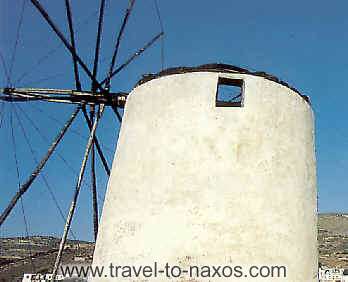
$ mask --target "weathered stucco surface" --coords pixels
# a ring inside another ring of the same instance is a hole
[[[98,265],[151,265],[156,260],[161,266],[167,262],[184,267],[188,265],[286,265],[287,278],[264,278],[226,279],[230,281],[286,281],[301,282],[316,281],[317,266],[316,219],[316,185],[313,122],[313,115],[309,104],[287,87],[260,77],[249,75],[200,72],[166,76],[148,82],[134,89],[128,99],[105,201],[93,264]],[[218,76],[244,79],[244,106],[240,108],[214,107]],[[213,278],[209,281],[220,281],[224,278]],[[92,281],[110,281],[104,278]],[[169,280],[162,276],[159,281]],[[197,278],[190,281],[202,281]],[[138,280],[148,281],[142,277]],[[172,280],[189,281],[185,279]]]

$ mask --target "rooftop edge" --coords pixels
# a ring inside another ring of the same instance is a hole
[[[304,99],[310,106],[311,104],[308,96],[302,94],[295,88],[291,86],[286,82],[273,75],[260,71],[251,71],[246,69],[231,65],[227,64],[215,63],[210,64],[205,64],[194,67],[176,67],[168,68],[157,73],[151,73],[143,75],[141,79],[137,83],[135,86],[138,86],[147,82],[154,79],[165,76],[176,74],[180,74],[194,72],[217,72],[234,73],[247,74],[262,77],[269,80],[280,84],[291,89]]]

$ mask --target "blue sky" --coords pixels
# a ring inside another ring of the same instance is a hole
[[[348,105],[348,82],[346,78],[348,71],[348,18],[346,14],[348,2],[339,0],[332,2],[311,0],[305,1],[208,1],[158,0],[164,24],[165,34],[165,67],[197,65],[214,62],[226,63],[274,74],[294,86],[304,94],[310,96],[315,114],[319,204],[320,212],[348,212],[348,149],[347,111]],[[60,88],[74,88],[74,82],[70,56],[31,4],[27,1],[11,78],[14,82],[27,70],[32,71],[14,86],[20,87],[30,86]],[[23,181],[35,165],[11,105],[6,105],[4,124],[0,131],[1,144],[0,157],[0,180],[3,184],[1,190],[0,205],[1,211],[15,191],[17,183],[12,146],[10,115],[12,110],[20,170],[20,180]],[[31,233],[60,235],[62,231],[62,221],[44,183],[40,177],[24,198],[24,205]],[[153,1],[137,0],[122,42],[118,59],[118,65],[160,31]],[[92,64],[96,30],[96,13],[99,1],[82,1],[74,0],[72,4],[77,35],[78,52],[88,65]],[[112,91],[130,91],[142,74],[161,70],[160,47],[159,41],[112,81]],[[38,106],[20,105],[35,123],[50,141],[73,109],[68,105],[45,105],[38,102]],[[67,210],[77,175],[56,156],[48,164],[44,172],[63,210]],[[9,69],[22,1],[3,0],[0,5],[0,47]],[[108,0],[102,46],[99,80],[104,77],[109,63],[116,31],[120,28],[121,17],[127,5],[126,0],[116,1]],[[87,135],[86,127],[80,116],[73,126],[74,132],[68,134],[66,139],[57,150],[72,166],[78,169]],[[84,239],[92,239],[90,186],[88,176],[84,183],[73,227],[76,235]],[[107,112],[98,132],[102,139],[110,164],[116,143],[119,125],[111,112]],[[0,230],[2,236],[23,235],[23,219],[18,206]],[[49,13],[67,35],[67,28],[63,1],[41,0]],[[27,131],[38,158],[42,155],[49,143],[41,138],[25,115],[18,112]],[[103,170],[98,163],[98,187],[100,201],[104,198],[106,179]],[[90,89],[90,81],[82,74],[83,89]],[[0,68],[1,84],[6,86],[3,69]],[[47,59],[39,60],[48,53]]]

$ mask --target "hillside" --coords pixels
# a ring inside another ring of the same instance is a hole
[[[43,236],[32,236],[24,238],[23,237],[5,238],[0,238],[0,282],[9,281],[15,281],[19,278],[22,278],[24,273],[33,273],[33,268],[36,273],[47,273],[51,272],[57,253],[60,241],[58,238]],[[65,263],[72,262],[76,256],[81,257],[91,261],[94,245],[95,244],[89,242],[68,240],[64,252],[62,261]]]
[[[322,265],[333,267],[348,268],[348,214],[322,214],[319,216],[318,229],[319,260]]]
[[[32,264],[37,273],[46,273],[51,271],[55,258],[59,244],[59,239],[53,237],[39,236],[34,236],[27,238],[22,238],[18,237],[12,238],[0,238],[0,282],[5,281],[15,281],[15,277],[22,277],[23,273],[32,273]],[[323,265],[330,267],[335,267],[348,268],[348,215],[342,214],[320,214],[318,224],[318,234],[319,262]],[[85,258],[87,261],[91,261],[94,247],[93,243],[81,241],[73,241],[69,240],[63,258],[63,263],[72,262],[76,256]],[[29,259],[30,253],[32,260]]]

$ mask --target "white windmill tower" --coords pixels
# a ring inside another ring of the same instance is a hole
[[[114,264],[136,266],[151,264],[156,261],[161,266],[167,263],[185,268],[194,265],[242,265],[247,273],[247,266],[281,265],[286,267],[286,278],[268,277],[266,281],[316,281],[317,261],[316,224],[317,220],[316,201],[316,170],[314,146],[313,112],[307,98],[285,83],[264,73],[254,73],[236,67],[215,64],[191,68],[170,69],[140,82],[128,97],[105,202],[93,262],[94,266]],[[187,274],[182,274],[179,279],[172,276],[171,280],[191,281]],[[227,99],[226,89],[231,92],[238,91],[232,99]],[[242,281],[260,281],[256,278],[246,278]],[[135,281],[145,278],[133,278],[128,280]],[[225,279],[233,282],[233,276]],[[104,276],[100,281],[109,281]],[[199,277],[193,281],[201,281]]]

